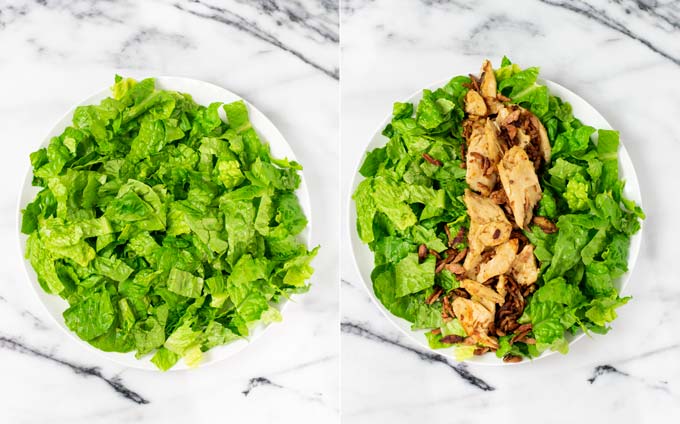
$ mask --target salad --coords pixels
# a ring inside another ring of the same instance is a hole
[[[363,177],[354,194],[359,238],[373,250],[375,266],[371,275],[375,295],[391,313],[412,323],[412,330],[424,330],[431,348],[454,348],[457,359],[464,360],[476,355],[493,354],[509,363],[536,357],[548,349],[568,353],[568,335],[580,332],[605,334],[616,316],[616,309],[631,300],[620,296],[613,282],[626,272],[630,237],[639,230],[644,211],[623,195],[624,183],[618,176],[618,132],[590,127],[573,116],[571,106],[549,92],[546,86],[537,83],[538,67],[523,69],[506,58],[496,70],[488,60],[483,63],[480,76],[456,76],[438,90],[424,90],[418,104],[395,102],[392,117],[382,134],[389,139],[386,145],[368,152],[359,171]]]
[[[134,80],[117,76],[110,96],[97,105],[80,106],[74,112],[72,125],[30,156],[34,185],[42,188],[23,212],[21,231],[27,235],[26,255],[37,275],[43,291],[62,297],[70,306],[62,313],[66,326],[91,345],[106,352],[135,352],[137,359],[152,354],[151,360],[161,371],[171,368],[182,357],[188,366],[198,365],[207,349],[249,336],[249,328],[258,323],[268,324],[282,319],[276,305],[282,298],[309,290],[306,281],[312,274],[311,261],[319,247],[310,251],[298,237],[308,222],[294,192],[301,182],[298,162],[272,158],[267,144],[263,143],[250,123],[246,103],[197,105],[188,94],[156,89],[154,79]],[[226,124],[219,116],[221,108],[226,114]]]

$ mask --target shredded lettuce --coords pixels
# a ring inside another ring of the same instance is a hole
[[[136,352],[137,358],[153,352],[152,362],[162,371],[170,368],[182,357],[190,367],[200,363],[204,351],[246,336],[254,323],[280,322],[281,316],[273,305],[292,294],[304,292],[313,271],[310,264],[318,249],[308,250],[298,236],[308,223],[294,193],[300,183],[300,164],[286,159],[274,159],[251,125],[245,103],[197,105],[188,94],[156,89],[153,78],[140,81],[116,77],[111,96],[97,105],[77,107],[71,125],[45,147],[31,154],[34,185],[42,189],[23,211],[22,232],[28,235],[26,253],[44,290],[67,300],[70,306],[63,314],[67,327],[94,346],[105,351]],[[227,115],[227,123],[219,117],[221,107]]]

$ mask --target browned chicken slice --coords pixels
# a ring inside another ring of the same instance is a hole
[[[497,84],[493,68],[491,63],[488,59],[483,62],[481,70],[481,79],[480,90],[483,97],[487,97],[496,98],[497,90]]]
[[[468,240],[469,250],[464,262],[464,268],[469,272],[478,265],[481,260],[481,255],[485,247],[490,246],[495,246],[505,242],[509,239],[512,229],[512,225],[507,219],[503,211],[492,199],[481,196],[469,190],[465,191],[464,199],[471,222],[468,234]]]
[[[502,305],[504,301],[504,297],[492,289],[476,281],[468,279],[463,279],[460,286],[468,292],[472,296],[489,301],[493,304],[497,303]]]
[[[502,103],[497,100],[497,83],[491,63],[489,60],[484,60],[481,70],[481,77],[480,90],[490,114],[496,114],[503,107]]]
[[[495,349],[499,347],[496,339],[488,335],[489,327],[494,323],[494,313],[490,311],[478,302],[460,297],[456,297],[452,303],[452,307],[455,315],[468,335],[471,340]]]
[[[518,239],[511,239],[495,248],[495,255],[487,262],[480,265],[479,271],[476,280],[482,283],[493,277],[507,273],[510,269],[517,254],[518,244]]]
[[[505,191],[517,225],[524,230],[532,218],[534,207],[541,198],[542,194],[539,182],[533,164],[529,159],[526,152],[521,148],[516,146],[507,151],[498,166],[501,182]]]
[[[506,288],[507,279],[505,275],[500,275],[498,278],[496,285],[496,290],[499,295],[500,295],[504,300],[507,294],[507,286]]]
[[[468,147],[468,152],[466,160],[466,181],[472,189],[481,193],[485,196],[489,195],[496,184],[498,178],[497,167],[502,155],[500,144],[498,140],[495,125],[491,120],[487,120],[482,130],[474,128],[470,137]]]
[[[479,116],[486,116],[488,112],[486,104],[483,98],[476,90],[470,89],[467,93],[465,99],[465,111],[469,114]]]
[[[466,188],[463,199],[466,206],[468,214],[471,220],[481,223],[499,222],[508,222],[501,208],[488,197],[484,197]]]
[[[534,254],[534,246],[528,243],[517,256],[514,260],[509,274],[521,285],[530,285],[536,282],[539,273]]]
[[[539,136],[539,146],[541,154],[546,163],[550,163],[551,153],[551,148],[547,132],[544,126],[536,116],[530,112],[530,117],[531,123],[537,128]]]

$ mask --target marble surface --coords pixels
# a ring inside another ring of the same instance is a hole
[[[678,178],[674,173],[680,149],[680,102],[680,1],[521,1],[349,0],[342,3],[341,166],[342,201],[345,206],[354,170],[377,125],[390,113],[392,102],[407,97],[416,90],[455,75],[476,72],[484,57],[498,63],[504,54],[523,66],[539,65],[543,76],[575,91],[599,110],[620,133],[634,163],[641,186],[647,219],[641,254],[626,293],[635,298],[620,311],[609,335],[580,340],[567,356],[554,355],[536,362],[507,367],[488,367],[456,364],[419,348],[389,323],[371,302],[353,263],[345,230],[341,249],[342,405],[343,423],[482,422],[538,422],[561,423],[590,422],[625,423],[679,422],[680,416],[680,300],[677,210],[680,200],[675,194]],[[347,228],[346,213],[342,217],[343,228]]]
[[[339,420],[339,358],[337,232],[323,229],[338,228],[339,199],[337,195],[338,155],[338,7],[334,1],[302,0],[281,2],[259,1],[115,1],[78,0],[0,1],[0,135],[5,151],[0,157],[0,180],[3,184],[0,208],[0,398],[0,423],[62,423],[183,422],[198,423],[237,419],[241,422],[331,423]],[[71,105],[110,85],[115,73],[137,77],[160,75],[186,76],[215,83],[243,96],[267,115],[285,136],[304,166],[312,203],[314,229],[311,242],[324,246],[316,260],[312,290],[287,307],[283,321],[238,355],[207,368],[162,374],[123,368],[81,348],[54,325],[33,294],[24,275],[16,243],[15,210],[19,188],[28,164],[28,153],[35,149],[49,129]]]

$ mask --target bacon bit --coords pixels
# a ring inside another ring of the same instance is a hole
[[[481,348],[476,348],[474,351],[474,355],[479,356],[480,356],[488,352],[489,352],[490,348],[486,347],[479,347]]]
[[[442,258],[441,257],[439,253],[433,249],[429,249],[429,253],[437,258],[438,260]]]
[[[453,263],[457,263],[464,259],[469,249],[465,248],[459,252],[452,261]]]
[[[544,233],[548,234],[552,234],[558,231],[558,229],[554,223],[545,217],[539,216],[533,216],[532,223],[540,228]]]
[[[441,328],[438,328],[431,330],[430,333],[436,335],[441,334]]]
[[[507,354],[503,359],[504,362],[507,363],[517,363],[522,361],[522,357],[520,356]]]
[[[453,334],[442,337],[439,342],[450,344],[457,344],[463,342],[464,338],[460,336]]]
[[[454,246],[460,243],[464,240],[466,228],[461,226],[457,234],[453,240],[451,245]]]
[[[514,140],[516,138],[517,132],[517,128],[513,125],[506,125],[504,128],[506,129],[508,136],[508,137],[510,140]]]
[[[443,163],[439,160],[434,158],[428,154],[427,153],[423,153],[422,155],[425,160],[431,164],[439,167],[443,166]]]
[[[449,227],[448,228],[448,224],[445,224],[444,226],[444,230],[446,234],[448,242],[449,247],[452,247],[452,239]]]
[[[457,263],[451,263],[446,265],[446,269],[450,272],[454,274],[459,275],[463,274],[466,272],[465,268],[461,265]]]
[[[501,101],[504,102],[510,102],[511,100],[511,99],[505,96],[499,92],[496,94],[496,98]]]
[[[511,345],[522,340],[523,339],[528,336],[529,331],[524,331],[526,332],[519,332],[514,336],[511,338],[510,343]]]
[[[421,263],[424,261],[428,254],[428,249],[426,245],[425,244],[421,244],[419,247],[418,252],[419,262]]]
[[[445,313],[447,317],[455,317],[455,315],[452,308],[448,298],[446,295],[442,300],[442,314],[443,318]]]
[[[526,332],[531,330],[532,329],[532,325],[531,323],[527,323],[519,326],[515,331],[518,333]]]
[[[480,91],[479,85],[479,81],[477,79],[473,74],[469,74],[469,77],[471,81],[470,84],[471,88],[477,91]]]
[[[442,287],[438,287],[426,300],[426,304],[429,305],[433,304],[441,295],[443,291]]]
[[[526,344],[530,344],[532,345],[536,344],[536,340],[533,338],[525,338],[521,340],[518,341],[521,342],[522,342]]]

